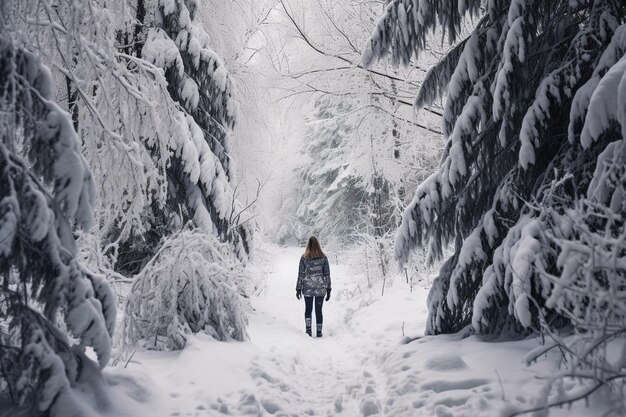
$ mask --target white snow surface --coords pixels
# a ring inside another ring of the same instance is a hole
[[[427,316],[426,301],[427,289],[416,287],[412,293],[400,275],[388,280],[384,295],[380,297],[380,286],[349,300],[345,297],[359,279],[342,257],[330,256],[334,295],[324,306],[324,337],[311,339],[304,332],[303,301],[295,299],[295,280],[301,249],[269,246],[258,256],[265,259],[266,286],[261,295],[252,298],[249,319],[249,342],[218,342],[205,335],[191,336],[184,350],[175,352],[138,351],[127,364],[122,362],[104,372],[116,399],[107,416],[351,416],[461,416],[484,417],[505,416],[514,411],[532,406],[524,398],[531,398],[543,388],[536,378],[538,372],[545,373],[555,369],[553,358],[543,359],[529,367],[523,364],[525,355],[540,344],[534,338],[513,342],[488,343],[473,336],[462,339],[460,335],[422,336]],[[578,403],[571,410],[557,409],[551,411],[550,416],[578,417],[598,414]]]

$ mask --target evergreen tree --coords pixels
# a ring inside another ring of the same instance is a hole
[[[626,97],[619,94],[624,83],[624,67],[626,4],[616,0],[543,1],[521,0],[464,1],[394,0],[389,4],[362,54],[365,66],[389,53],[396,64],[407,64],[424,50],[429,33],[440,28],[456,46],[428,73],[416,97],[416,107],[421,107],[446,94],[446,101],[442,125],[447,144],[438,171],[421,184],[407,209],[397,236],[395,254],[399,262],[406,262],[414,248],[428,244],[432,259],[440,258],[446,245],[454,245],[454,254],[446,261],[429,294],[429,319],[426,331],[433,334],[458,331],[471,323],[477,332],[500,334],[511,331],[517,333],[539,328],[541,320],[554,326],[573,318],[555,300],[565,293],[555,291],[560,285],[571,284],[563,258],[574,241],[592,251],[592,244],[568,228],[580,218],[572,209],[585,200],[623,220],[626,213],[620,186],[611,175],[599,175],[607,159],[618,165],[620,160],[605,154],[623,148]],[[469,15],[477,21],[468,39],[459,40],[460,27]],[[609,288],[599,273],[593,275],[600,288]],[[618,222],[614,232],[623,237],[623,224]],[[617,265],[614,273],[623,278],[624,269]],[[610,92],[602,88],[610,85],[615,89]]]
[[[363,128],[364,120],[353,116],[353,107],[344,100],[322,95],[315,103],[315,110],[308,122],[308,142],[304,150],[307,162],[300,172],[301,187],[297,190],[298,198],[297,216],[303,231],[302,239],[312,233],[341,244],[353,243],[364,235],[381,237],[397,227],[396,220],[398,216],[399,200],[397,192],[384,174],[378,170],[378,160],[384,158],[383,147],[389,137],[380,131],[386,121],[382,118],[367,122],[367,126],[376,125],[378,129],[366,134]]]
[[[187,333],[205,332],[221,340],[245,338],[247,325],[241,299],[247,292],[246,276],[241,268],[250,256],[253,225],[242,220],[244,209],[233,188],[234,172],[231,156],[231,135],[237,115],[236,88],[219,56],[211,49],[208,33],[195,23],[196,1],[159,1],[154,9],[154,17],[142,48],[142,59],[162,70],[167,86],[167,99],[174,104],[172,117],[178,128],[176,144],[165,168],[167,176],[167,195],[162,205],[152,204],[148,220],[158,239],[151,239],[153,245],[147,245],[142,235],[128,241],[125,252],[132,256],[142,247],[151,256],[136,277],[125,305],[122,341],[126,346],[147,343],[156,348],[175,349],[184,347]]]
[[[348,125],[340,115],[351,110],[345,103],[325,96],[316,101],[315,110],[309,122],[308,143],[304,150],[308,161],[300,173],[303,184],[299,194],[298,218],[310,230],[307,234],[311,233],[326,237],[339,237],[345,239],[344,243],[354,240],[356,233],[366,225],[366,212],[367,196],[365,179],[349,164],[350,144],[350,136],[353,127]]]
[[[77,389],[103,401],[107,401],[101,389],[104,383],[100,371],[108,362],[111,352],[111,337],[114,329],[116,308],[113,294],[104,278],[90,272],[77,259],[73,225],[87,230],[93,222],[94,183],[86,161],[80,152],[80,145],[70,116],[54,102],[52,78],[50,72],[35,55],[15,45],[0,16],[0,280],[0,389],[7,390],[14,403],[31,407],[31,415],[62,416],[83,416],[89,413],[73,391]],[[84,352],[89,347],[93,349],[97,357],[97,364]],[[0,13],[6,10],[0,4]]]
[[[141,218],[147,226],[123,237],[119,247],[120,264],[132,266],[121,271],[127,273],[136,273],[157,251],[162,239],[174,233],[190,220],[198,227],[231,243],[238,259],[245,262],[250,255],[253,226],[242,221],[243,207],[238,200],[233,184],[235,180],[231,152],[231,138],[237,114],[236,88],[219,56],[211,49],[209,35],[195,21],[196,1],[158,1],[153,4],[137,1],[135,27],[128,27],[118,36],[135,45],[142,45],[140,58],[163,70],[164,77],[162,85],[166,89],[163,110],[168,116],[146,117],[153,125],[170,124],[160,131],[142,132],[136,139],[144,143],[156,169],[163,169],[166,191],[163,199],[148,188]],[[113,226],[108,240],[115,241],[122,233]]]

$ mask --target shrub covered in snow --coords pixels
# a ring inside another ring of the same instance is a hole
[[[626,299],[623,292],[626,287],[626,151],[626,142],[622,139],[609,144],[599,157],[593,179],[587,191],[587,196],[576,202],[561,198],[559,203],[536,211],[536,222],[541,228],[536,235],[552,250],[548,254],[556,257],[556,266],[551,268],[542,258],[547,254],[539,254],[534,262],[544,288],[551,288],[546,292],[547,304],[574,325],[575,334],[566,338],[553,331],[553,324],[542,316],[541,325],[549,343],[528,354],[527,363],[552,350],[563,352],[563,368],[548,377],[542,395],[534,406],[538,408],[565,404],[587,396],[603,387],[609,387],[603,397],[616,416],[626,413],[626,385],[626,344],[623,339],[626,332]],[[572,385],[572,381],[580,382],[581,387],[571,391],[564,388]],[[553,198],[563,197],[559,188],[550,193]]]
[[[77,388],[98,397],[102,383],[100,369],[106,365],[110,356],[116,309],[113,294],[104,279],[89,272],[77,260],[72,224],[88,229],[93,220],[94,184],[69,115],[55,103],[50,72],[32,53],[16,46],[0,25],[0,277],[2,288],[0,293],[0,388],[14,403],[32,406],[33,415],[83,416],[81,403],[72,390]],[[97,364],[85,354],[87,348],[92,348],[97,358]]]
[[[136,278],[127,297],[122,333],[123,344],[128,347],[140,344],[149,348],[162,349],[180,349],[185,346],[187,334],[203,332],[219,340],[244,340],[247,336],[246,329],[247,321],[243,299],[244,284],[248,280],[241,265],[234,257],[230,245],[220,242],[215,236],[196,230],[185,230],[167,239],[153,258]]]

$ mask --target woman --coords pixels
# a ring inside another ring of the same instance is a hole
[[[311,317],[313,304],[315,304],[315,310],[317,330],[316,337],[322,337],[322,327],[323,323],[322,308],[325,294],[327,302],[330,298],[331,290],[331,284],[329,264],[328,260],[321,248],[318,239],[314,236],[309,238],[304,254],[300,259],[298,276],[296,288],[296,296],[298,300],[304,295],[305,307],[305,317],[306,333],[312,337],[311,324]]]

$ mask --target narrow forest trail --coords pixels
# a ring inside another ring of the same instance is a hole
[[[331,275],[333,279],[334,293],[330,301],[324,303],[324,336],[320,338],[310,337],[304,333],[303,300],[295,300],[295,282],[301,249],[287,249],[276,258],[274,271],[268,280],[266,293],[254,302],[256,312],[250,320],[250,339],[266,354],[253,365],[255,382],[261,398],[273,398],[275,403],[268,408],[266,403],[260,400],[266,411],[271,411],[274,406],[285,409],[288,415],[333,415],[344,412],[351,416],[376,414],[379,410],[384,390],[377,386],[377,381],[384,380],[377,373],[377,368],[368,365],[367,360],[374,338],[366,332],[355,333],[350,326],[349,303],[344,302],[338,294],[351,283],[349,270],[345,265],[334,263],[331,256]],[[276,376],[263,370],[273,368],[266,363],[271,362],[284,374]],[[289,381],[284,381],[284,375],[289,376]]]
[[[489,344],[472,337],[462,340],[457,334],[422,338],[426,317],[426,289],[417,288],[412,293],[399,278],[381,298],[378,287],[374,294],[348,300],[340,294],[355,287],[355,279],[349,267],[330,257],[334,296],[324,306],[324,338],[311,338],[304,333],[303,301],[295,299],[295,281],[301,249],[271,247],[264,270],[269,271],[265,288],[261,295],[251,300],[252,311],[249,316],[249,341],[221,343],[202,335],[192,336],[182,352],[139,352],[126,370],[134,375],[143,375],[157,388],[147,401],[153,408],[150,416],[384,416],[496,416],[511,398],[529,387],[533,389],[532,373],[520,366],[523,356],[537,342],[531,341]]]

